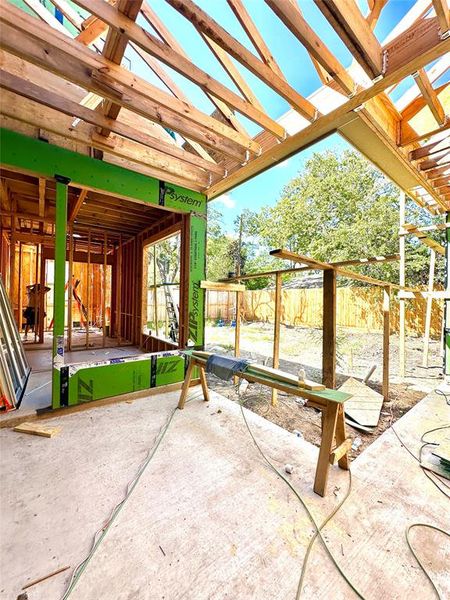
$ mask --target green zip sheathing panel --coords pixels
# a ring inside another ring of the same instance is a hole
[[[190,263],[189,267],[188,320],[188,345],[199,349],[203,347],[204,341],[204,313],[205,291],[200,288],[200,282],[205,279],[206,265],[206,217],[193,215],[192,214],[190,226]]]
[[[70,179],[73,186],[88,187],[101,192],[105,192],[181,212],[194,212],[206,215],[206,198],[203,194],[178,186],[166,183],[130,170],[95,159],[0,127],[1,161],[3,165],[22,169],[38,176],[54,178],[55,174],[60,174]]]
[[[60,393],[58,397],[59,403],[52,407],[56,408],[74,405],[129,393],[151,389],[183,381],[185,374],[185,367],[186,361],[184,355],[178,351],[169,352],[153,353],[92,363],[84,363],[63,365],[58,367],[60,375]]]
[[[67,184],[57,180],[56,185],[56,197],[55,240],[54,284],[53,300],[54,306],[53,343],[52,391],[52,406],[59,403],[60,372],[56,367],[64,364],[64,334],[65,312],[65,275],[66,253],[67,215],[68,191]]]

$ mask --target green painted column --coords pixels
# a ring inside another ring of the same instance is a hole
[[[197,349],[203,349],[204,341],[205,311],[205,290],[200,288],[200,282],[206,278],[206,216],[192,213],[190,221],[190,263],[189,270],[188,327],[188,347],[193,347]]]
[[[55,176],[56,180],[56,207],[55,230],[55,250],[54,273],[54,306],[53,329],[53,359],[52,382],[52,407],[56,408],[60,406],[60,367],[64,365],[64,336],[65,314],[65,274],[66,252],[67,216],[68,188],[69,179],[59,176]]]

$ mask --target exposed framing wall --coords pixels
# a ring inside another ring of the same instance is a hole
[[[187,346],[202,348],[204,337],[204,292],[200,287],[200,281],[205,278],[206,214],[206,198],[202,194],[174,185],[113,165],[2,128],[2,164],[10,169],[57,180],[55,240],[55,265],[53,371],[52,407],[60,407],[61,388],[60,368],[64,366],[64,329],[65,265],[67,249],[67,188],[69,184],[85,189],[99,190],[114,196],[157,206],[168,213],[160,231],[153,233],[161,235],[177,221],[182,234],[182,277],[184,293],[182,304],[185,316],[180,334],[180,348]],[[141,339],[142,252],[144,239],[152,234],[147,231],[128,242],[119,246],[116,260],[125,261],[129,270],[126,286],[116,280],[117,302],[123,302],[125,311],[120,311],[115,307],[117,313],[122,313],[117,327],[126,333],[126,337],[137,343],[147,342]],[[140,294],[128,294],[127,286],[138,287]],[[114,363],[108,366],[113,372]],[[114,373],[108,373],[108,377],[114,377]]]

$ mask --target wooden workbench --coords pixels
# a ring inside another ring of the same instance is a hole
[[[348,470],[350,461],[348,453],[351,446],[351,438],[346,438],[344,411],[344,402],[351,398],[351,394],[330,389],[326,389],[318,391],[311,391],[289,383],[283,383],[268,376],[264,376],[251,370],[250,364],[247,371],[236,373],[236,376],[252,383],[257,383],[306,399],[306,405],[320,410],[322,417],[322,433],[314,484],[314,492],[321,496],[325,495],[330,464],[338,464],[340,468]],[[189,362],[178,405],[179,410],[184,408],[193,370],[197,366],[200,374],[200,380],[205,401],[209,401],[209,390],[207,384],[205,368],[207,360],[195,355],[195,351],[186,351]]]

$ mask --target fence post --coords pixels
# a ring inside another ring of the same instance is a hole
[[[389,401],[389,354],[390,332],[390,302],[391,290],[390,286],[383,287],[383,360],[382,383],[382,392],[385,403]]]
[[[273,354],[273,368],[279,368],[279,356],[280,334],[281,306],[282,273],[276,273],[275,278],[275,304],[274,308],[275,312],[274,317],[274,331]],[[277,404],[277,390],[272,387],[272,394],[271,403],[273,407]]]
[[[424,342],[423,357],[422,366],[427,368],[428,364],[429,340],[430,335],[431,321],[432,306],[433,300],[431,294],[426,301],[426,310],[425,327]],[[436,254],[435,250],[431,249],[430,252],[429,280],[428,285],[428,291],[433,292],[434,286],[435,264]]]

